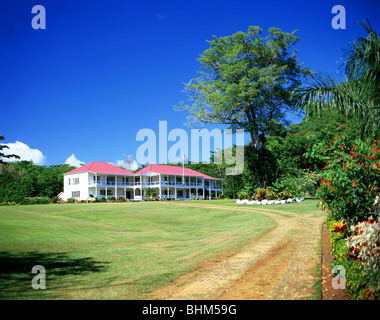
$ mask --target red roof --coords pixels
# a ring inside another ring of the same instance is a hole
[[[136,175],[151,172],[162,174],[176,175],[180,175],[193,176],[203,177],[207,179],[217,179],[188,168],[184,168],[184,172],[183,173],[183,168],[178,166],[160,165],[155,165],[151,164],[153,165],[149,165],[136,173]]]
[[[150,165],[135,173],[125,170],[111,164],[103,162],[92,162],[80,167],[66,173],[65,174],[79,173],[84,172],[91,172],[101,174],[127,175],[137,175],[146,173],[150,172],[162,174],[175,175],[183,175],[183,168],[178,166],[160,165]],[[203,177],[207,179],[221,180],[223,179],[214,178],[196,171],[188,168],[184,168],[184,175],[189,176]]]
[[[81,172],[90,172],[102,174],[126,175],[133,175],[135,174],[131,172],[120,168],[111,164],[103,162],[92,162],[80,167],[75,169],[64,174],[80,173]]]

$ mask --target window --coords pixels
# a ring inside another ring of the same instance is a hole
[[[105,190],[100,190],[100,194],[101,196],[105,196]]]
[[[75,185],[79,184],[79,178],[73,178],[73,185]]]
[[[68,178],[68,185],[71,185],[71,178]]]
[[[72,197],[75,198],[79,198],[80,196],[80,191],[73,191],[72,193]]]

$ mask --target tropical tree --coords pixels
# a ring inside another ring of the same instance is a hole
[[[0,163],[4,163],[5,161],[2,159],[7,158],[12,158],[19,159],[21,158],[17,155],[13,154],[5,154],[1,152],[1,151],[5,149],[9,149],[9,147],[5,144],[0,144]],[[0,140],[4,140],[4,138],[1,134],[0,136]]]
[[[148,195],[150,199],[153,199],[157,194],[157,190],[153,188],[149,187],[145,189],[144,192],[147,197]]]
[[[174,109],[187,111],[191,114],[188,118],[190,126],[210,124],[220,124],[227,125],[232,129],[243,129],[250,134],[252,146],[258,151],[265,143],[265,133],[272,119],[286,123],[285,113],[290,110],[294,110],[294,104],[290,93],[301,85],[301,80],[311,74],[310,70],[301,66],[298,62],[296,51],[291,49],[299,39],[296,35],[296,31],[289,33],[283,32],[277,28],[270,28],[266,37],[261,37],[262,29],[257,26],[250,26],[247,33],[238,32],[232,35],[219,38],[214,36],[214,40],[208,42],[211,47],[204,52],[199,59],[201,66],[200,76],[185,85],[185,91],[189,98],[190,104],[181,103]]]
[[[361,137],[372,137],[378,135],[380,130],[379,124],[380,114],[380,38],[367,19],[363,22],[358,22],[363,26],[367,33],[366,37],[358,36],[346,52],[341,59],[340,69],[344,71],[344,77],[343,81],[339,81],[336,77],[330,74],[318,74],[313,76],[313,80],[310,84],[303,88],[295,91],[295,95],[298,96],[298,106],[303,106],[309,117],[313,118],[318,115],[326,113],[330,114],[334,113],[344,115],[347,119],[358,118]]]

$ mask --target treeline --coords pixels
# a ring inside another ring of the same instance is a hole
[[[0,202],[11,202],[22,203],[25,197],[47,197],[51,199],[63,191],[63,174],[76,168],[66,164],[62,165],[42,166],[36,165],[29,161],[19,161],[17,162],[8,162],[0,163]]]
[[[323,168],[323,163],[313,162],[303,156],[308,146],[331,140],[336,135],[345,134],[351,136],[357,136],[357,124],[354,120],[348,121],[332,117],[326,118],[320,117],[312,120],[304,119],[300,124],[296,124],[285,127],[281,123],[274,121],[265,138],[266,140],[265,147],[258,151],[249,145],[245,146],[245,157],[243,174],[237,175],[226,175],[226,169],[229,165],[224,162],[220,164],[213,163],[213,155],[209,164],[188,164],[187,167],[211,176],[224,179],[224,197],[235,198],[242,190],[251,191],[259,187],[274,187],[286,189],[296,194],[311,195],[315,192],[318,183],[312,172],[318,172]],[[63,174],[76,168],[68,165],[39,166],[27,161],[0,163],[0,202],[9,201],[20,203],[27,197],[47,197],[51,199],[63,191]]]
[[[265,147],[258,151],[250,145],[246,145],[244,154],[245,158],[243,174],[237,175],[226,175],[226,166],[232,166],[225,163],[218,165],[213,163],[207,164],[188,164],[187,167],[211,176],[224,179],[224,196],[235,199],[242,190],[252,191],[257,188],[275,187],[288,190],[297,194],[309,196],[314,196],[318,183],[313,173],[318,172],[324,167],[323,163],[308,159],[303,156],[309,146],[332,140],[337,135],[357,136],[357,121],[353,119],[349,121],[332,116],[324,118],[323,116],[310,120],[306,118],[299,124],[294,124],[286,127],[276,121],[272,122],[271,128],[265,137],[266,141]]]

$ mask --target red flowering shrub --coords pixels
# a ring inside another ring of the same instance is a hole
[[[338,221],[342,219],[350,225],[354,224],[358,221],[363,221],[367,219],[376,212],[374,205],[375,200],[380,191],[379,185],[380,179],[380,144],[377,138],[370,143],[343,136],[335,136],[335,140],[330,142],[326,145],[322,144],[312,146],[304,156],[321,161],[325,164],[320,173],[320,186],[317,192],[323,203],[329,210],[333,218]]]

